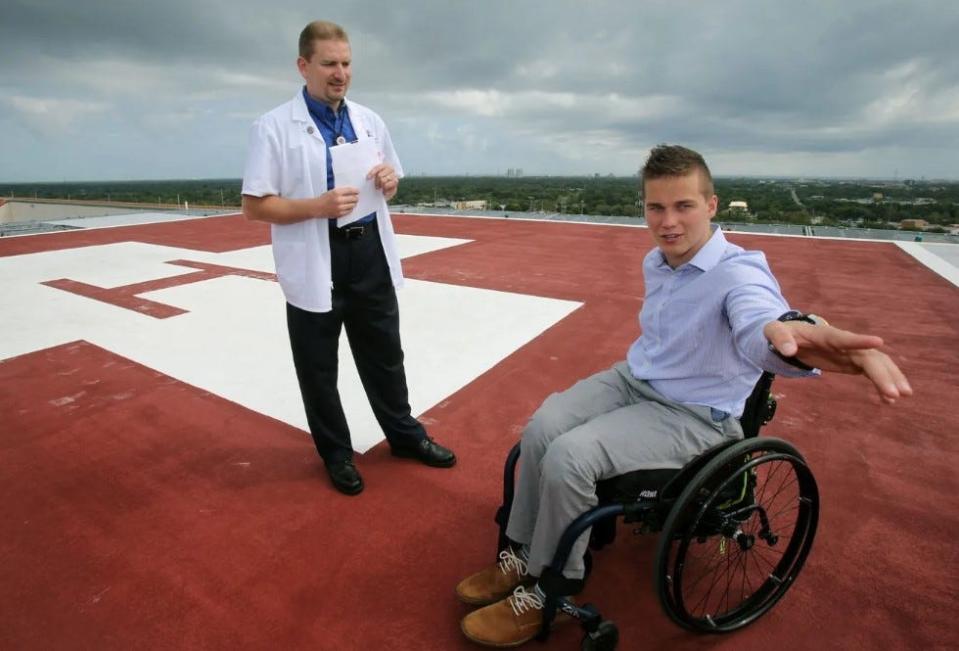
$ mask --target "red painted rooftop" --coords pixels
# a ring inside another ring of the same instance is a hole
[[[2,350],[0,375],[0,649],[472,649],[458,628],[466,609],[452,594],[457,580],[493,561],[503,458],[532,412],[547,395],[619,360],[638,333],[637,315],[643,293],[640,262],[653,243],[646,229],[619,226],[409,215],[393,216],[397,232],[411,238],[455,238],[455,243],[404,258],[405,275],[439,303],[404,305],[403,319],[442,323],[456,296],[482,296],[558,310],[547,325],[448,394],[426,405],[420,415],[432,435],[458,452],[459,465],[441,471],[395,460],[378,444],[357,458],[368,488],[356,499],[339,495],[330,486],[307,433],[270,411],[249,406],[267,387],[256,384],[261,363],[254,352],[237,362],[250,373],[209,378],[250,399],[229,397],[161,370],[163,361],[192,346],[191,336],[256,339],[257,319],[238,319],[214,334],[182,327],[206,300],[240,308],[260,295],[276,297],[260,313],[281,314],[284,306],[270,269],[244,267],[234,255],[269,244],[268,228],[231,216],[0,239]],[[883,406],[861,378],[829,375],[817,380],[778,380],[779,413],[763,434],[789,439],[804,453],[817,478],[823,502],[819,533],[805,569],[783,601],[757,624],[729,636],[704,638],[675,627],[660,610],[652,586],[654,539],[621,534],[613,547],[599,553],[584,597],[619,624],[623,649],[959,649],[959,560],[955,551],[959,533],[958,288],[892,243],[775,237],[730,233],[730,241],[765,252],[791,305],[825,315],[838,326],[881,335],[915,388],[914,398]],[[442,333],[450,350],[425,370],[437,379],[458,372],[458,361],[493,345],[465,330]],[[139,256],[158,255],[170,269],[125,282],[112,257],[118,246]],[[62,339],[75,326],[129,343],[130,350],[165,351],[153,366],[79,335]],[[572,626],[557,629],[548,648],[578,648],[580,631]],[[91,325],[80,318],[87,313],[105,315]]]

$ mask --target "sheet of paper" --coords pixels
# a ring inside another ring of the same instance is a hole
[[[337,227],[343,227],[377,210],[382,199],[382,192],[376,188],[372,180],[366,178],[367,173],[380,162],[380,156],[374,139],[368,138],[330,148],[335,182],[335,187],[350,186],[359,189],[359,197],[357,205],[349,214],[337,219]]]

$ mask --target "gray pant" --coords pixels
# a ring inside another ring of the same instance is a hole
[[[533,415],[522,436],[519,475],[506,533],[515,542],[530,545],[529,572],[536,577],[550,564],[561,534],[575,518],[597,504],[596,485],[598,481],[640,469],[680,468],[703,451],[724,441],[744,437],[737,419],[715,412],[708,407],[682,404],[668,400],[643,381],[634,379],[624,361],[607,370],[580,381],[564,392],[551,395]],[[588,543],[589,530],[575,542],[563,573],[569,579],[583,579],[585,569],[583,557]]]

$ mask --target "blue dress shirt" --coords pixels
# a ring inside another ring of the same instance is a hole
[[[327,190],[335,188],[335,181],[332,162],[332,158],[329,148],[335,145],[337,137],[342,136],[347,143],[356,141],[357,139],[345,102],[341,101],[336,113],[330,106],[311,97],[304,85],[303,90],[303,96],[310,114],[316,126],[326,143],[327,183]],[[363,224],[375,220],[376,213],[374,212],[358,220],[353,224]]]
[[[770,271],[763,253],[744,249],[727,241],[719,227],[714,224],[712,236],[690,261],[674,269],[669,266],[657,247],[644,258],[643,269],[646,293],[639,317],[642,333],[628,350],[627,361],[633,377],[646,381],[664,396],[678,402],[707,406],[740,417],[746,401],[763,369],[788,377],[801,377],[816,374],[820,371],[805,372],[786,363],[769,350],[762,327],[789,310],[778,283]]]

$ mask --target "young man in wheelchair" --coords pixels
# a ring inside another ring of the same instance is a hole
[[[462,629],[469,639],[487,646],[516,646],[533,638],[541,630],[544,595],[536,580],[551,561],[561,534],[575,518],[597,504],[596,482],[640,469],[679,468],[714,445],[744,436],[738,418],[762,370],[789,377],[812,376],[824,370],[866,375],[887,404],[912,393],[905,376],[880,348],[882,339],[841,330],[818,318],[791,311],[761,252],[747,251],[727,241],[719,228],[711,223],[718,205],[710,172],[701,155],[684,147],[661,145],[651,151],[642,172],[646,220],[656,246],[643,260],[645,299],[640,313],[641,335],[630,347],[624,361],[544,400],[522,434],[520,466],[506,532],[513,545],[500,554],[501,561],[463,580],[455,589],[462,602],[482,607],[463,618]],[[576,541],[562,574],[574,595],[585,575],[584,556],[588,542],[587,532]]]

